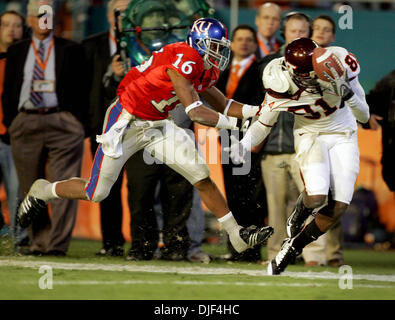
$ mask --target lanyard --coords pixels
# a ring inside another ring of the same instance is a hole
[[[49,47],[47,56],[44,63],[40,57],[36,48],[33,39],[31,42],[35,55],[36,62],[37,62],[40,67],[43,71],[44,72],[47,66],[48,62],[52,49],[54,45],[54,40],[53,38]]]
[[[270,54],[270,50],[268,49],[266,45],[259,37],[258,35],[257,39],[258,37],[258,43],[261,49],[264,51],[265,55],[266,55]],[[277,51],[279,46],[277,42],[276,41],[274,45],[274,50],[272,51],[276,52]]]
[[[117,44],[115,36],[111,33],[113,32],[109,32],[109,36],[111,41],[116,45]]]

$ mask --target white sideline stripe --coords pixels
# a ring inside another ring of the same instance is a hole
[[[87,270],[91,271],[95,270],[108,271],[148,272],[149,273],[171,273],[182,274],[205,275],[234,275],[263,276],[267,276],[266,267],[258,270],[231,268],[201,267],[184,267],[135,265],[131,264],[125,265],[112,264],[68,263],[64,263],[48,261],[24,261],[0,258],[0,267],[12,266],[14,267],[39,268],[44,265],[48,265],[55,269],[74,270]],[[314,272],[310,271],[304,272],[286,272],[281,275],[275,277],[284,277],[316,279],[338,279],[341,275],[338,273],[326,271],[322,272]],[[395,283],[395,275],[360,274],[353,274],[353,280],[363,280]]]
[[[320,272],[313,272],[309,271],[305,272],[288,272],[286,271],[281,275],[286,276],[298,278],[305,278],[312,279],[310,278],[323,279],[338,279],[341,275],[337,273],[333,273],[328,271]],[[395,275],[387,275],[367,274],[352,274],[353,280],[361,280],[376,281],[391,282],[395,282]]]
[[[311,283],[289,283],[273,282],[275,283],[267,282],[241,282],[205,281],[163,281],[141,280],[110,281],[82,280],[69,280],[64,281],[53,281],[53,286],[60,285],[164,285],[185,285],[189,286],[193,285],[202,286],[207,286],[211,285],[216,286],[220,285],[223,286],[254,286],[263,287],[268,286],[291,287],[320,287],[324,286],[323,284]],[[37,284],[37,281],[26,281],[22,284]]]
[[[211,282],[207,281],[163,281],[141,280],[110,281],[81,280],[79,281],[73,280],[67,281],[53,281],[53,286],[82,285],[163,285],[161,284],[170,285],[185,285],[190,286],[194,285],[199,286],[208,286],[212,285],[219,286],[249,286],[264,287],[268,286],[285,287],[327,287],[332,285],[331,284],[309,283],[293,283],[271,282],[229,282],[215,281]],[[390,285],[373,285],[357,284],[353,284],[353,288],[394,288]],[[24,284],[36,285],[38,281],[26,281],[22,283]],[[331,286],[336,286],[338,284],[334,284]]]

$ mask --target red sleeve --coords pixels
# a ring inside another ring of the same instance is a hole
[[[119,85],[117,91],[117,95],[120,96],[125,90],[129,83],[130,84],[136,77],[136,73],[138,72],[135,68],[131,68],[122,80]]]

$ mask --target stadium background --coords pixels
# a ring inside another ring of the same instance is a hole
[[[370,90],[378,80],[395,68],[394,60],[395,44],[393,36],[395,32],[395,11],[374,11],[353,9],[353,29],[347,30],[337,29],[336,40],[336,45],[344,46],[356,55],[361,65],[360,81],[366,92]],[[385,225],[388,231],[395,231],[395,194],[391,193],[382,178],[380,161],[381,155],[381,131],[358,130],[361,159],[361,169],[357,180],[356,187],[364,187],[374,192],[378,201],[380,221]],[[80,201],[77,220],[73,235],[80,238],[101,239],[99,209],[99,205]],[[89,9],[89,21],[85,29],[85,36],[106,30],[108,26],[106,20],[106,10],[104,5],[99,5]],[[129,230],[130,220],[127,197],[127,192],[124,179],[124,185],[122,193],[123,204],[128,210],[124,210],[123,232],[126,239],[130,241],[130,234]],[[255,27],[254,22],[256,11],[252,9],[240,8],[238,16],[238,23],[247,23]],[[333,17],[336,22],[342,15],[335,11],[318,9],[306,9],[296,9],[308,14],[313,18],[324,13]],[[88,178],[92,160],[88,141],[86,141],[82,176]],[[216,8],[215,16],[226,24],[230,31],[231,13],[229,8]],[[221,167],[213,163],[209,164],[212,177],[223,191],[223,181]],[[0,198],[6,218],[8,213],[3,186],[0,190]],[[207,140],[215,138],[215,131],[209,130]],[[208,153],[209,147],[205,146],[203,142],[199,141],[201,147]],[[219,156],[218,152],[210,157],[218,160],[213,162],[219,163]],[[3,11],[4,6],[7,1],[0,1],[0,12]]]

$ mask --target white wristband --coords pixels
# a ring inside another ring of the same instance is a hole
[[[57,184],[58,184],[59,180],[58,182],[54,182],[52,185],[51,191],[53,196],[54,196],[54,197],[59,199],[60,198],[57,194],[55,189]]]
[[[223,113],[226,117],[229,110],[231,104],[234,100],[233,99],[229,99],[228,103],[227,104],[225,109],[224,110],[224,111]]]
[[[246,104],[244,104],[242,108],[243,119],[244,118],[250,118],[256,116],[260,108],[259,106],[254,106]]]
[[[195,102],[191,104],[185,108],[185,112],[188,114],[191,110],[200,106],[204,104],[200,101],[195,101]]]
[[[218,112],[219,117],[218,121],[215,127],[221,129],[237,129],[237,118],[225,116],[223,114],[219,113]]]

